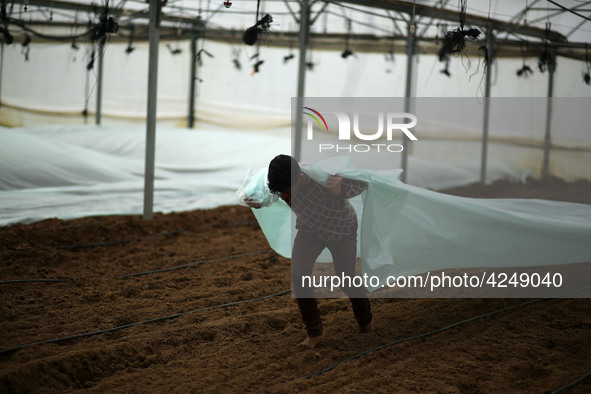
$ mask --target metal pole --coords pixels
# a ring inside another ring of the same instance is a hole
[[[87,67],[86,69],[85,82],[85,90],[84,99],[85,99],[83,112],[84,122],[85,125],[88,124],[88,106],[89,98],[90,92],[89,94],[90,75],[90,71]]]
[[[0,43],[0,107],[2,107],[2,76],[4,68],[4,43]]]
[[[481,153],[480,181],[483,185],[486,181],[487,165],[488,136],[489,128],[490,100],[491,84],[491,77],[492,75],[491,68],[494,56],[494,40],[493,31],[489,30],[487,33],[487,37],[486,44],[488,52],[488,62],[486,66],[485,92],[484,101],[483,131]]]
[[[194,128],[195,112],[195,98],[196,84],[197,52],[197,35],[194,34],[191,39],[191,45],[190,68],[190,90],[189,97],[188,120],[188,128]]]
[[[554,74],[556,66],[555,64],[550,64],[548,68],[549,72],[548,91],[547,104],[546,121],[546,125],[544,147],[544,152],[542,172],[542,178],[547,178],[549,175],[549,158],[551,139],[551,131],[552,109],[553,94]]]
[[[105,38],[104,36],[99,40],[98,47],[98,70],[97,83],[96,102],[95,125],[101,125],[102,107],[103,69],[103,57],[105,45]]]
[[[301,160],[302,140],[302,131],[303,115],[302,111],[305,91],[306,61],[306,56],[309,32],[309,15],[310,13],[309,0],[302,0],[301,3],[300,29],[299,36],[299,57],[298,76],[297,99],[295,111],[296,111],[296,123],[295,128],[294,143],[292,147],[292,156],[297,160]]]
[[[147,220],[151,220],[153,216],[154,171],[155,155],[156,119],[157,89],[158,64],[160,0],[150,0],[149,51],[148,82],[147,117],[146,148],[145,162],[144,207],[143,219]]]
[[[404,112],[409,113],[411,109],[412,84],[413,80],[413,64],[414,58],[415,40],[411,31],[411,25],[412,27],[415,21],[411,20],[408,25],[407,52],[407,61],[406,82],[405,93]],[[406,182],[408,165],[408,137],[403,134],[402,137],[402,145],[403,147],[401,161],[401,167],[403,171],[400,177],[402,182]]]
[[[4,43],[0,43],[0,108],[2,105],[2,93],[1,95],[2,87],[3,67],[4,57]]]

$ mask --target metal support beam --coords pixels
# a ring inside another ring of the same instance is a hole
[[[589,22],[588,21],[584,19],[580,22],[569,31],[566,36],[567,38],[569,37],[578,30],[581,26],[587,22]]]
[[[309,0],[302,0],[301,3],[300,29],[299,40],[299,54],[298,77],[298,82],[295,113],[296,117],[295,132],[292,150],[292,156],[297,160],[301,159],[302,151],[302,135],[303,115],[302,111],[305,91],[306,61],[309,31],[310,4]]]
[[[150,221],[153,217],[154,172],[155,162],[156,117],[158,62],[159,34],[161,0],[150,0],[150,18],[149,35],[150,39],[149,48],[148,85],[147,114],[146,148],[145,161],[144,188],[144,207],[143,218]]]
[[[536,23],[540,21],[547,20],[549,20],[549,18],[557,16],[562,14],[568,11],[573,12],[573,10],[577,10],[577,11],[581,10],[581,8],[587,5],[591,2],[586,2],[577,5],[573,7],[569,8],[569,10],[565,9],[555,8],[556,12],[552,13],[548,13],[542,17],[534,19],[535,20],[528,21],[528,23]],[[546,10],[549,11],[551,10]]]
[[[190,89],[189,96],[188,119],[188,128],[194,128],[195,112],[195,103],[196,83],[197,77],[196,73],[197,65],[197,36],[193,35],[191,39],[190,48],[191,52],[190,61]]]
[[[406,79],[405,94],[404,111],[409,114],[411,110],[411,103],[413,78],[414,60],[414,54],[416,42],[411,33],[411,26],[413,25],[413,21],[408,22],[407,55],[407,64]],[[408,137],[403,134],[402,137],[402,145],[403,147],[401,159],[401,167],[403,171],[400,177],[402,182],[406,182],[408,166]]]
[[[105,43],[105,37],[102,37],[99,41],[97,45],[98,53],[98,69],[96,98],[95,125],[101,125],[102,111],[102,102],[103,80],[103,71]]]
[[[547,178],[549,175],[549,158],[551,143],[551,129],[553,102],[553,94],[554,76],[556,65],[550,65],[548,68],[549,73],[548,82],[547,106],[546,115],[546,124],[544,146],[544,151],[542,171],[542,178]]]
[[[56,0],[28,0],[29,7],[35,6],[60,10],[79,11],[86,14],[90,14],[101,13],[104,9],[104,7],[98,6],[96,4],[76,2],[72,2]],[[144,12],[143,10],[131,9],[126,9],[122,7],[109,7],[109,14],[118,17],[127,17],[135,19],[143,19],[145,20],[150,18],[150,12]],[[193,17],[174,15],[160,15],[160,21],[164,20],[165,21],[178,24],[180,23],[184,23],[192,25],[196,23],[202,23]]]
[[[529,3],[530,4],[510,19],[509,22],[510,23],[518,24],[522,22],[520,21],[525,18],[527,14],[528,11],[536,4],[542,0],[534,0],[533,2]]]
[[[433,23],[433,22],[436,18],[432,16],[429,21],[430,22],[426,23],[421,31],[417,36],[419,37],[423,37],[426,32]],[[439,2],[439,4],[433,6],[439,8],[444,9],[447,4],[450,0],[443,0]],[[419,22],[420,20],[422,18],[419,18]]]
[[[309,22],[309,26],[315,25],[314,24],[318,18],[322,15],[329,4],[329,2],[325,2],[323,6],[316,14]],[[311,11],[310,12],[311,14]]]
[[[298,18],[296,14],[291,7],[288,1],[287,0],[283,0],[283,1],[285,5],[288,9],[289,12],[292,16],[296,22],[296,23],[300,23],[299,22]]]
[[[482,184],[486,183],[487,163],[488,139],[489,124],[490,104],[491,80],[492,71],[491,69],[494,57],[494,34],[491,28],[487,31],[486,44],[489,56],[488,63],[486,67],[485,89],[484,102],[483,130],[481,152],[481,157],[480,180]]]

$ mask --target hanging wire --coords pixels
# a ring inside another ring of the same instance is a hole
[[[295,54],[293,52],[293,42],[290,42],[289,50],[288,55],[284,56],[283,59],[283,63],[286,64],[291,60],[295,58]],[[289,30],[291,31],[292,30],[292,26],[290,22]]]
[[[591,63],[589,58],[588,49],[588,45],[589,44],[585,43],[585,58],[586,72],[583,72],[583,80],[587,85],[591,85],[591,75],[590,77],[591,71]]]
[[[263,36],[270,30],[270,25],[273,21],[271,14],[265,14],[259,21],[259,16],[260,6],[261,0],[257,0],[256,23],[252,26],[247,29],[243,34],[242,39],[245,44],[251,46],[258,42],[262,36]]]
[[[475,73],[470,76],[469,81],[473,75],[477,74],[480,67],[481,60],[480,55],[482,51],[483,57],[483,72],[477,88],[477,94],[480,93],[480,96],[478,96],[478,101],[482,96],[484,99],[485,93],[482,87],[486,74],[487,74],[489,65],[491,60],[489,56],[489,48],[484,44],[478,48],[479,53],[478,64]],[[492,46],[493,33],[490,24],[490,16],[492,4],[492,0],[489,0],[489,4],[487,20],[487,32],[486,30],[487,38],[487,43],[491,37],[490,41]]]
[[[236,47],[232,46],[231,50],[232,56],[232,62],[235,68],[239,71],[242,69],[242,65],[240,61],[241,49]]]
[[[466,16],[467,0],[460,0],[460,26],[453,30],[447,31],[444,36],[444,42],[438,53],[439,60],[444,62],[449,55],[460,55],[464,53],[466,46],[466,39],[475,40],[481,35],[481,31],[475,28],[464,29]]]
[[[517,69],[516,75],[519,77],[527,78],[534,73],[533,72],[533,71],[526,63],[527,48],[528,44],[527,42],[523,43],[521,48],[522,56],[522,66],[523,67],[518,70]]]
[[[545,38],[544,49],[540,56],[538,60],[538,66],[539,70],[543,73],[547,70],[550,72],[554,71],[556,63],[555,54],[550,46],[550,42],[549,38],[551,30],[551,23],[547,21],[545,29]]]
[[[353,52],[350,50],[349,45],[350,40],[352,33],[352,22],[351,20],[347,18],[346,21],[347,30],[347,34],[345,40],[345,48],[343,52],[341,53],[341,57],[345,59],[353,55]]]
[[[444,69],[440,70],[440,73],[446,75],[447,77],[451,77],[451,74],[449,70],[450,58],[448,57],[445,62],[445,66]]]
[[[412,15],[410,24],[409,29],[409,33],[410,39],[414,39],[415,37],[416,26],[415,25],[415,16],[416,4],[416,0],[413,0],[413,4]]]
[[[460,28],[463,29],[465,25],[466,14],[467,10],[467,0],[459,0],[460,16]]]
[[[132,24],[130,27],[130,35],[128,45],[125,51],[125,53],[129,55],[131,53],[135,50],[135,47],[133,47],[133,43],[135,28],[136,27]]]

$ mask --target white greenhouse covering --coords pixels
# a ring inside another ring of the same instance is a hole
[[[436,52],[445,31],[457,28],[460,22],[425,14],[430,9],[459,14],[459,3],[467,4],[467,14],[485,22],[477,27],[484,33],[494,30],[498,55],[490,65],[487,182],[500,178],[523,179],[528,175],[540,177],[543,171],[545,135],[551,131],[548,173],[568,180],[591,179],[591,87],[583,78],[591,69],[585,44],[591,41],[591,5],[578,1],[388,1],[310,2],[312,23],[304,70],[297,64],[301,48],[299,38],[301,1],[260,1],[259,17],[268,11],[274,18],[269,32],[253,47],[240,42],[240,33],[256,22],[257,1],[234,1],[229,9],[220,1],[169,1],[163,5],[158,62],[154,211],[170,212],[235,203],[234,194],[249,166],[264,167],[275,154],[293,151],[290,129],[292,98],[298,94],[298,74],[305,70],[304,97],[405,97],[432,98],[431,104],[414,108],[421,116],[416,130],[420,140],[408,150],[407,183],[436,189],[479,181],[486,77],[483,54],[477,47],[486,44],[486,34],[469,44],[466,54],[450,57],[447,76]],[[22,3],[6,1],[7,26],[1,35],[0,90],[0,170],[0,223],[111,213],[141,213],[146,140],[149,46],[147,33],[149,4],[141,1],[103,2],[90,13],[90,1],[57,1],[29,0],[27,12]],[[107,4],[120,30],[107,35],[100,68],[100,44],[85,37],[89,21],[96,26]],[[407,31],[413,15],[393,9],[398,6],[415,13],[416,51],[412,58],[412,79],[408,82]],[[556,49],[556,73],[541,72],[537,64],[544,46]],[[188,129],[192,72],[195,76],[194,128]],[[522,28],[508,33],[489,19]],[[516,74],[526,64],[534,71],[527,79]],[[195,60],[191,52],[191,37],[197,38]],[[350,45],[353,55],[343,59],[342,51]],[[57,36],[81,37],[58,40]],[[7,30],[15,41],[9,44]]]

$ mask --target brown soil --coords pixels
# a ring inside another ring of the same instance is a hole
[[[442,328],[467,319],[526,301],[514,299],[372,299],[377,333],[359,335],[347,299],[321,300],[321,309],[325,323],[326,337],[321,347],[311,351],[297,345],[305,338],[297,307],[288,293],[257,301],[204,310],[209,307],[267,296],[290,288],[290,261],[268,251],[268,245],[249,209],[237,206],[156,216],[151,222],[136,216],[93,217],[66,221],[53,219],[28,225],[19,224],[0,228],[0,280],[41,279],[70,279],[54,283],[28,282],[0,284],[0,349],[33,345],[0,354],[0,392],[242,392],[413,391],[450,392],[552,392],[591,372],[591,302],[587,299],[550,299],[508,310],[419,339],[409,340],[352,359],[309,379],[305,377],[374,348]],[[474,185],[449,191],[455,194],[482,197],[528,197],[591,203],[591,185],[588,181],[569,184],[556,180],[521,185],[499,182],[489,186]],[[33,343],[124,326],[117,330],[51,343]],[[568,392],[591,392],[591,377],[570,388]],[[177,266],[185,268],[121,279],[124,275]],[[130,242],[98,245],[119,240],[134,240]],[[161,317],[171,317],[157,321],[147,321]]]

